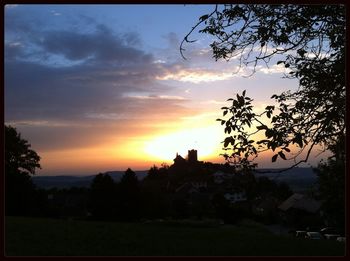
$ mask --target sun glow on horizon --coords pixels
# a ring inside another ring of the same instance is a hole
[[[156,137],[145,144],[145,153],[152,157],[156,159],[165,161],[171,159],[171,160],[175,157],[177,152],[183,157],[187,156],[188,150],[192,149],[196,149],[198,152],[199,161],[200,160],[207,157],[213,156],[217,154],[218,149],[220,149],[221,135],[221,129],[216,126],[207,126],[209,127],[197,128],[175,132],[168,134],[166,134]]]

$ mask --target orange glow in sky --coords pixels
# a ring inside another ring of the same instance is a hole
[[[189,149],[197,149],[199,160],[224,163],[223,157],[219,156],[225,136],[224,129],[216,119],[222,117],[221,107],[228,106],[227,100],[246,89],[246,95],[254,99],[253,105],[260,110],[271,103],[270,95],[297,88],[297,81],[283,78],[284,66],[264,67],[260,65],[256,67],[256,73],[248,78],[242,77],[251,74],[249,68],[237,73],[238,60],[226,61],[214,61],[210,47],[211,39],[198,35],[198,41],[185,47],[187,60],[183,60],[178,49],[182,39],[197,22],[201,15],[212,12],[214,5],[43,5],[24,5],[6,5],[5,10],[5,76],[5,124],[15,127],[40,156],[42,169],[37,172],[41,175],[85,175],[112,170],[124,170],[129,167],[135,170],[147,170],[154,164],[159,165],[164,162],[171,165],[177,153],[186,158]],[[271,167],[271,154],[258,156],[263,167]]]
[[[175,152],[181,155],[186,156],[189,149],[195,149],[199,152],[199,157],[206,158],[217,155],[217,148],[221,141],[220,139],[221,129],[216,126],[210,126],[208,127],[196,128],[187,130],[185,129],[179,131],[158,136],[148,142],[146,142],[144,150],[150,156],[156,159],[166,161],[173,158]]]

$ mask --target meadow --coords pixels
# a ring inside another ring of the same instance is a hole
[[[245,221],[235,225],[219,225],[214,222],[176,222],[178,221],[151,223],[122,223],[53,219],[18,217],[5,217],[5,256],[12,256],[341,256],[345,255],[345,244],[334,241],[300,239],[287,236],[278,236],[271,233],[261,225],[251,221]]]

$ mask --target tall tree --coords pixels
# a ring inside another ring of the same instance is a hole
[[[117,209],[116,200],[117,197],[115,184],[113,180],[108,174],[104,174],[100,173],[94,178],[91,184],[90,189],[90,193],[89,197],[88,206],[93,218],[103,220],[110,220],[116,217],[117,213]]]
[[[325,150],[333,143],[346,131],[345,120],[345,5],[334,4],[322,5],[272,5],[240,4],[234,5],[217,5],[212,13],[201,16],[198,22],[184,38],[179,49],[183,55],[185,43],[194,42],[188,38],[197,29],[202,33],[212,35],[215,39],[210,45],[215,59],[238,59],[241,70],[251,65],[253,74],[259,64],[268,66],[272,64],[282,65],[290,71],[284,74],[286,78],[294,78],[298,80],[299,86],[297,90],[271,95],[277,104],[273,104],[266,107],[264,111],[257,113],[253,112],[252,99],[245,96],[245,91],[233,99],[229,99],[230,105],[222,108],[224,114],[228,119],[218,119],[225,128],[225,133],[230,134],[234,131],[236,135],[227,137],[224,142],[224,148],[233,152],[224,154],[227,160],[244,167],[255,167],[250,163],[260,152],[268,150],[275,152],[272,158],[273,162],[280,158],[284,160],[290,159],[295,161],[291,167],[308,161],[311,151],[318,145],[323,146]],[[255,142],[252,138],[256,133],[262,133],[265,137]],[[299,149],[295,156],[289,146],[296,144]],[[305,150],[305,157],[298,157]]]
[[[119,190],[119,194],[118,198],[120,203],[119,204],[120,211],[121,213],[121,217],[126,221],[130,221],[137,220],[140,216],[140,189],[139,182],[135,173],[129,167],[125,172],[119,184],[118,183]]]
[[[125,172],[121,179],[120,184],[123,187],[130,193],[132,193],[134,189],[135,189],[138,187],[138,183],[139,183],[137,178],[136,173],[129,168],[125,171]]]
[[[16,129],[10,126],[5,126],[5,215],[25,215],[30,214],[34,193],[35,187],[31,179],[31,175],[34,175],[37,168],[41,168],[40,163],[39,165],[40,158],[36,152],[30,148],[31,146],[28,141],[22,138],[20,133],[18,133]]]

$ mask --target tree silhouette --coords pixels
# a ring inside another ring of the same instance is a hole
[[[282,65],[290,71],[285,74],[285,78],[296,78],[299,82],[299,88],[295,91],[290,91],[272,95],[277,105],[269,105],[260,113],[253,113],[252,99],[245,96],[245,91],[240,95],[228,100],[230,105],[222,108],[224,117],[230,116],[226,119],[218,119],[225,128],[225,133],[230,134],[236,132],[236,135],[227,137],[224,142],[224,149],[233,151],[223,154],[225,158],[233,164],[247,168],[256,166],[251,162],[261,152],[269,150],[275,153],[272,157],[273,162],[280,158],[284,160],[290,159],[295,161],[291,167],[308,161],[311,152],[317,144],[324,147],[324,151],[346,131],[345,118],[345,5],[269,5],[239,4],[237,5],[217,5],[212,13],[200,17],[198,22],[185,37],[181,43],[180,50],[183,56],[184,44],[192,42],[189,38],[193,31],[200,28],[199,32],[213,36],[215,40],[210,45],[215,59],[238,59],[240,69],[252,66],[252,75],[261,63],[267,66],[273,64]],[[266,137],[256,142],[252,139],[256,133],[261,133]],[[299,150],[295,156],[289,147],[294,144],[298,146]],[[305,156],[297,158],[305,150]]]
[[[17,130],[11,126],[5,126],[5,169],[7,173],[13,173],[28,174],[34,175],[37,168],[41,168],[40,163],[39,165],[40,158],[35,151],[30,149],[31,146],[26,139],[21,138],[21,134],[17,132]]]
[[[168,171],[168,166],[164,164],[159,168],[155,165],[149,169],[148,174],[141,182],[141,197],[142,213],[143,217],[148,218],[164,218],[169,212],[170,205],[168,196],[167,191],[167,185],[169,181],[167,173]]]
[[[157,179],[159,176],[159,169],[158,167],[154,165],[154,166],[150,168],[147,174],[148,174],[146,178],[149,179]]]
[[[120,183],[118,185],[118,191],[119,193],[118,198],[119,202],[118,206],[120,211],[120,216],[123,220],[128,221],[137,220],[140,216],[140,189],[139,182],[136,176],[135,172],[128,168],[125,172],[121,179]]]
[[[148,180],[158,180],[163,179],[167,177],[168,168],[167,166],[163,166],[160,168],[159,168],[155,165],[149,169],[147,175],[145,179]]]
[[[129,168],[125,171],[125,172],[121,179],[120,184],[120,186],[124,189],[128,191],[128,193],[132,193],[133,191],[131,190],[137,189],[138,185],[138,180],[136,176],[136,173]]]
[[[315,170],[318,176],[319,190],[319,199],[323,202],[322,206],[322,210],[324,211],[326,218],[333,226],[337,226],[339,230],[345,231],[345,188],[346,184],[345,179],[345,136],[341,136],[341,139],[337,142],[329,146],[330,148],[336,156],[327,160],[327,162],[320,163],[318,167]]]
[[[90,192],[88,204],[89,209],[93,218],[103,220],[107,220],[114,219],[117,214],[117,210],[116,199],[117,197],[115,184],[113,180],[108,174],[104,174],[100,173],[94,178],[91,184],[90,188]]]
[[[36,168],[40,168],[40,163],[39,165],[40,158],[36,152],[30,149],[31,146],[28,141],[22,138],[15,128],[5,125],[5,215],[25,215],[30,214],[33,203],[33,196],[35,191],[35,187],[30,176],[35,174]]]

